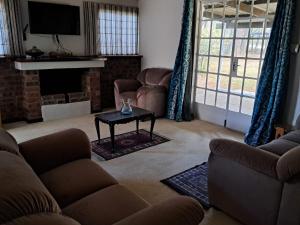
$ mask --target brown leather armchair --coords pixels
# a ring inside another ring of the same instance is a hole
[[[265,145],[255,148],[242,143],[223,139],[216,139],[211,141],[210,145],[211,153],[209,158],[208,185],[209,199],[211,204],[220,209],[247,225],[295,225],[300,224],[300,134],[300,118],[297,130],[293,131]]]
[[[165,115],[167,98],[167,94],[169,85],[170,78],[173,70],[161,68],[150,68],[144,70],[137,76],[137,80],[122,79],[114,81],[114,88],[116,109],[120,110],[122,105],[121,102],[122,98],[123,100],[132,99],[132,105],[141,108],[154,112],[156,117],[161,117]]]

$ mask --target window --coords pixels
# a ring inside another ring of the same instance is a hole
[[[4,5],[4,1],[2,0],[0,0],[0,55],[7,55],[8,53],[8,32],[6,22],[6,15]]]
[[[138,26],[138,8],[134,7],[121,6],[106,4],[100,4],[99,18],[98,45],[98,50],[99,54],[104,55],[134,55],[138,54],[139,37]]]

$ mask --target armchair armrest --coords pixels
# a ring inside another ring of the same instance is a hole
[[[177,197],[167,201],[150,207],[136,213],[131,216],[124,219],[114,224],[115,225],[198,225],[202,221],[204,214],[200,205],[197,201],[187,197]]]
[[[215,139],[210,142],[210,148],[212,153],[219,156],[232,160],[244,166],[271,177],[277,178],[277,173],[276,169],[277,161],[279,160],[279,156],[261,149],[255,148],[242,143],[230,140],[222,139]]]
[[[115,88],[118,93],[133,91],[137,91],[139,87],[143,86],[142,85],[138,80],[122,79],[118,79],[120,80],[115,80],[114,85]]]
[[[284,182],[297,175],[300,174],[300,146],[298,146],[290,150],[281,156],[277,164],[277,171],[279,179]]]
[[[52,169],[64,164],[80,159],[91,158],[91,151],[90,142],[86,134],[82,131],[78,129],[70,129],[63,131],[41,137],[24,142],[19,144],[21,154],[22,154],[25,159],[31,166],[37,174],[41,174]]]

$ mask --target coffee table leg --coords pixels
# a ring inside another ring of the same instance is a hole
[[[100,143],[100,132],[99,121],[96,117],[95,120],[95,127],[96,127],[98,142],[98,146]]]
[[[110,129],[111,140],[112,148],[112,152],[116,151],[115,150],[115,143],[114,128],[114,124],[111,124],[109,125]]]
[[[153,114],[151,117],[151,124],[150,131],[150,135],[151,141],[153,138],[153,131],[155,123],[156,118],[155,117]]]
[[[139,134],[139,119],[137,119],[136,122],[136,133]]]

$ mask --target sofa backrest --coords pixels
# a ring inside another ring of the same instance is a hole
[[[169,85],[169,81],[172,73],[172,70],[164,68],[149,68],[144,70],[138,75],[137,79],[144,85],[159,85],[166,86],[167,89]]]
[[[0,129],[0,151],[6,151],[20,156],[19,148],[17,143],[13,136],[8,133],[8,132],[1,128]]]
[[[6,151],[0,151],[0,224],[8,222],[18,218],[34,214],[43,213],[60,213],[61,211],[57,203],[28,164],[25,161],[22,157],[16,155]],[[2,139],[0,143],[4,143]],[[6,145],[10,147],[14,145]]]

